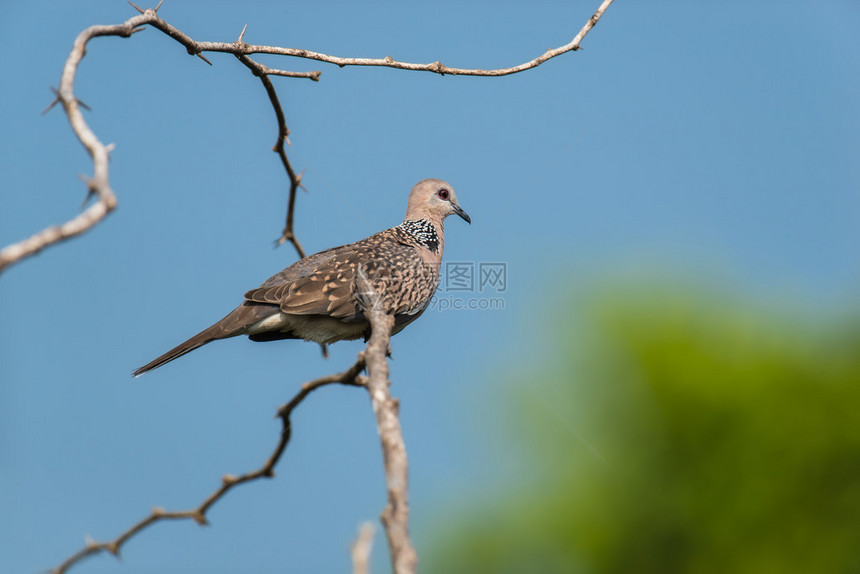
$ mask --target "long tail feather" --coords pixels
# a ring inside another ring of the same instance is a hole
[[[279,313],[279,308],[275,305],[245,302],[218,322],[145,365],[134,371],[133,376],[138,377],[204,345],[214,340],[226,338],[247,333],[247,328],[272,315]]]
[[[175,359],[204,345],[218,338],[212,336],[212,326],[179,345],[133,372],[133,376],[138,377]]]

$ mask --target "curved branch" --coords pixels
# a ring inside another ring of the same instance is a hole
[[[131,18],[121,25],[109,26],[91,26],[78,35],[63,69],[59,88],[56,92],[56,98],[48,108],[59,102],[64,108],[74,132],[93,160],[93,178],[85,178],[89,198],[95,195],[96,201],[82,213],[60,226],[51,226],[24,240],[5,247],[0,253],[0,272],[14,263],[36,254],[46,247],[82,234],[94,226],[116,207],[116,198],[109,184],[109,156],[112,146],[105,146],[90,129],[84,119],[80,109],[81,105],[74,94],[74,79],[79,64],[86,52],[86,44],[94,37],[109,35],[129,37],[142,25],[148,22],[148,16],[142,15]]]
[[[126,542],[151,525],[159,521],[170,520],[191,519],[201,525],[207,524],[206,512],[230,490],[235,486],[262,478],[270,478],[274,476],[274,468],[280,459],[291,437],[291,413],[309,394],[320,387],[336,383],[351,386],[362,386],[363,382],[359,374],[365,367],[364,353],[361,352],[355,364],[344,372],[323,377],[310,381],[302,385],[301,389],[290,401],[279,408],[277,415],[282,420],[282,429],[280,439],[272,453],[262,466],[258,469],[239,476],[226,475],[222,478],[222,485],[195,508],[183,511],[166,511],[160,508],[154,508],[149,515],[131,527],[112,541],[106,542],[87,541],[85,546],[51,571],[54,574],[63,574],[72,566],[87,557],[106,552],[118,557],[122,547]]]
[[[195,44],[195,49],[207,52],[222,52],[246,55],[260,53],[287,56],[324,62],[342,67],[349,66],[370,66],[436,73],[443,75],[459,75],[493,77],[505,76],[524,71],[538,66],[549,60],[565,53],[581,49],[580,43],[600,19],[613,0],[604,0],[597,10],[569,43],[547,51],[542,55],[523,63],[511,67],[485,70],[476,68],[470,69],[445,66],[440,61],[424,64],[397,61],[390,56],[383,58],[363,58],[341,57],[308,50],[261,45],[253,45],[241,43],[201,42]]]

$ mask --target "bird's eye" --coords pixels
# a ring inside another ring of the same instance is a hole
[[[446,189],[442,189],[438,191],[438,196],[443,200],[448,200],[449,198],[450,192]]]

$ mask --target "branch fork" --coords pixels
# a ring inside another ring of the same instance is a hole
[[[274,88],[269,79],[269,75],[319,80],[321,71],[299,72],[270,68],[251,59],[250,55],[260,53],[308,59],[334,64],[342,68],[346,66],[377,66],[436,73],[443,75],[503,76],[534,68],[548,60],[570,51],[578,51],[585,36],[596,24],[613,0],[604,0],[596,11],[570,43],[547,51],[539,57],[513,67],[490,70],[451,68],[438,61],[428,64],[420,64],[397,61],[389,55],[381,59],[340,57],[301,49],[252,45],[244,41],[247,23],[235,42],[197,42],[158,16],[161,0],[154,9],[143,9],[128,1],[140,14],[121,24],[105,26],[92,26],[80,33],[66,62],[59,89],[55,91],[57,97],[45,110],[51,109],[57,102],[62,102],[73,130],[92,158],[94,167],[94,179],[99,180],[94,191],[99,200],[84,212],[59,226],[51,226],[32,236],[0,250],[0,273],[11,265],[36,254],[45,248],[84,233],[99,223],[116,207],[116,198],[109,184],[106,151],[85,122],[78,107],[87,107],[74,96],[73,85],[79,62],[85,56],[87,43],[94,37],[109,35],[128,37],[149,25],[159,30],[183,45],[189,54],[197,56],[212,65],[202,52],[232,53],[262,81],[278,118],[278,138],[273,149],[279,156],[290,180],[290,188],[285,226],[275,245],[291,242],[301,259],[305,253],[293,230],[296,191],[300,186],[300,180],[292,168],[283,148],[283,141],[289,141],[283,111]]]

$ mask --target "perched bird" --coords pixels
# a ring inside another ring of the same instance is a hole
[[[356,242],[310,255],[271,277],[260,286],[245,293],[245,301],[223,319],[132,373],[139,376],[214,340],[247,334],[252,341],[270,341],[282,339],[301,339],[325,344],[368,336],[370,327],[358,301],[362,294],[357,284],[359,274],[367,281],[384,310],[395,317],[393,335],[423,314],[437,288],[444,243],[444,219],[454,213],[471,224],[470,216],[459,206],[453,187],[440,179],[425,179],[414,186],[410,192],[405,219],[401,224]]]

